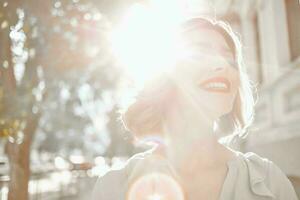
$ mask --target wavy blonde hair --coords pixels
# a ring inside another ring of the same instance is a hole
[[[240,84],[233,108],[231,112],[221,117],[217,122],[218,126],[217,131],[223,133],[230,134],[230,136],[237,136],[244,137],[247,135],[249,127],[253,121],[254,111],[254,107],[253,88],[245,69],[245,66],[242,55],[242,46],[239,38],[227,23],[206,17],[195,17],[187,20],[185,22],[182,26],[184,30],[186,30],[200,26],[206,28],[212,29],[222,34],[224,38],[230,46],[235,57],[236,64],[239,70]],[[175,94],[176,86],[170,79],[161,75],[147,84],[143,89],[135,92],[135,95],[131,96],[131,102],[122,106],[120,110],[120,117],[126,129],[138,136],[154,135],[162,132],[164,118],[170,103],[166,101]]]

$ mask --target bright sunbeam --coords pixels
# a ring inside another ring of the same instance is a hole
[[[155,0],[147,4],[137,4],[131,7],[121,23],[115,30],[112,35],[112,43],[115,54],[121,64],[126,67],[129,74],[133,79],[137,85],[142,84],[151,77],[158,75],[159,73],[167,71],[174,63],[174,61],[177,56],[178,35],[176,30],[181,19],[180,6],[178,2],[169,0],[160,1]]]

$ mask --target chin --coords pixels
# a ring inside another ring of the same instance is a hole
[[[233,108],[233,104],[232,103],[228,104],[221,103],[223,104],[213,104],[215,105],[211,107],[211,112],[214,120],[215,120],[231,112]]]
[[[231,112],[233,108],[233,104],[234,105],[237,92],[232,92],[227,94],[219,93],[207,93],[205,94],[206,98],[205,101],[200,102],[203,103],[207,109],[208,112],[210,113],[214,120],[218,118]]]

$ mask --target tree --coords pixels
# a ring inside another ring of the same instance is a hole
[[[1,97],[1,135],[9,138],[6,145],[6,150],[9,160],[10,168],[9,199],[27,199],[28,183],[30,171],[29,168],[29,161],[30,147],[33,136],[38,123],[40,113],[34,110],[34,106],[38,100],[38,93],[42,92],[39,87],[42,82],[39,77],[36,63],[39,62],[40,57],[30,57],[28,46],[34,46],[36,41],[26,37],[26,32],[30,32],[29,21],[25,20],[25,16],[21,1],[5,2],[1,8],[1,26],[2,30],[0,36],[3,43],[1,46],[1,63],[3,63],[1,70],[1,90],[3,95]],[[33,67],[25,67],[26,64]],[[36,94],[32,93],[34,89]]]
[[[104,153],[109,144],[109,136],[104,140],[104,134],[109,132],[109,128],[113,129],[113,125],[106,127],[108,120],[106,114],[114,110],[114,92],[119,74],[110,55],[105,34],[109,24],[104,14],[100,12],[93,2],[84,2],[78,3],[78,1],[60,2],[45,1],[41,2],[30,0],[25,1],[15,0],[0,5],[0,23],[1,27],[0,38],[1,45],[0,64],[0,135],[7,140],[6,147],[6,152],[9,158],[10,170],[9,200],[28,200],[28,183],[30,176],[30,152],[34,138],[38,139],[39,145],[47,138],[52,137],[53,141],[61,141],[70,150],[84,147],[88,151],[91,143],[104,141],[94,151],[100,153]],[[82,143],[86,138],[90,138],[88,142]],[[68,140],[62,140],[66,135]],[[36,145],[42,150],[43,146]],[[55,145],[53,151],[57,150]]]

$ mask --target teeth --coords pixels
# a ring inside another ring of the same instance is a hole
[[[227,89],[227,85],[223,83],[219,82],[211,82],[213,83],[209,83],[204,86],[204,88],[217,88],[220,89],[218,88],[223,89]]]

